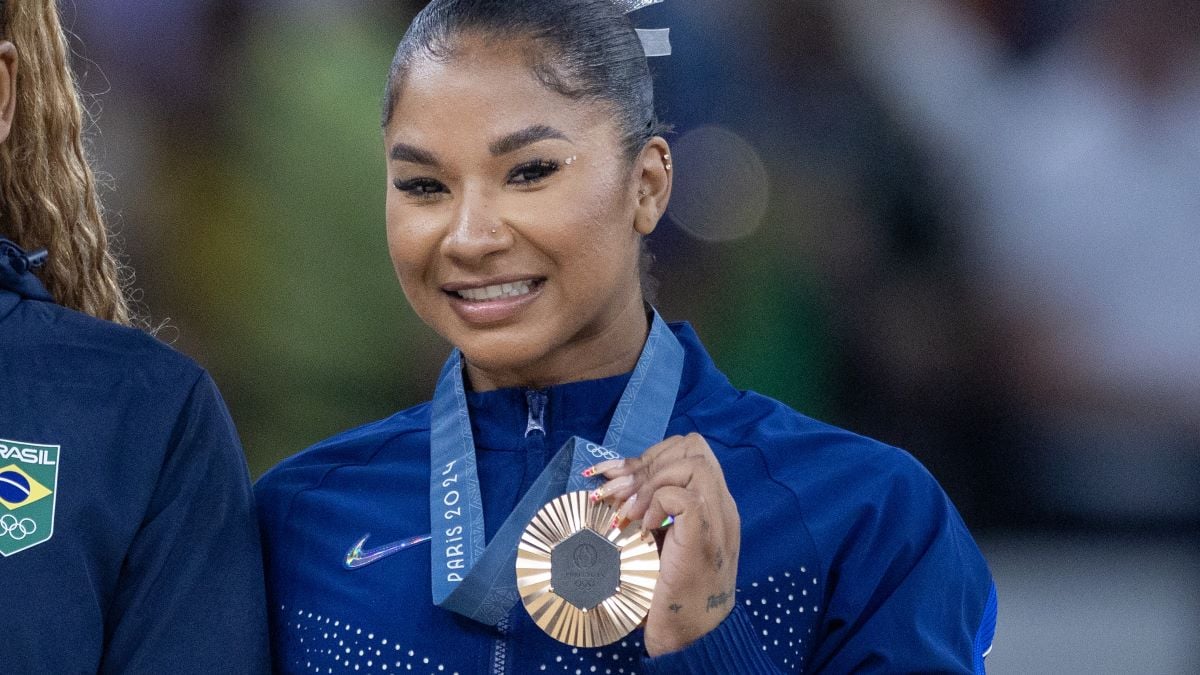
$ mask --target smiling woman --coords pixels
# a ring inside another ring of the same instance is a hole
[[[258,484],[277,669],[307,673],[336,666],[380,673],[393,668],[454,672],[711,672],[848,671],[883,664],[894,671],[980,671],[994,623],[995,597],[986,565],[943,491],[909,455],[809,419],[773,400],[737,390],[720,374],[687,324],[668,325],[647,303],[640,280],[642,247],[667,208],[675,168],[656,117],[648,65],[633,27],[613,0],[435,0],[418,16],[399,46],[388,79],[383,116],[388,246],[403,292],[418,315],[454,347],[430,402],[323,442],[271,470]],[[367,532],[382,538],[366,550]]]
[[[666,205],[670,184],[666,142],[652,137],[631,161],[621,144],[621,130],[614,123],[613,105],[602,102],[574,104],[533,77],[526,60],[537,44],[494,40],[482,34],[460,36],[452,57],[414,59],[397,75],[404,83],[390,94],[395,100],[384,134],[389,150],[388,235],[393,262],[408,300],[425,321],[464,352],[472,385],[478,391],[507,386],[541,386],[619,374],[633,369],[647,331],[638,274],[641,238],[653,230]]]

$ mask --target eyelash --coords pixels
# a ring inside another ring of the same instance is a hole
[[[423,200],[428,200],[433,199],[446,190],[441,182],[431,178],[420,177],[406,180],[396,180],[393,185],[396,189],[414,199]]]
[[[514,168],[508,175],[507,183],[525,186],[532,185],[556,173],[560,167],[558,161],[537,159],[523,164]],[[527,176],[534,171],[539,173],[532,177]],[[515,180],[519,177],[523,177],[523,180]]]
[[[537,159],[520,165],[512,169],[509,173],[506,180],[508,184],[523,187],[532,186],[556,173],[560,168],[558,161]],[[419,177],[405,180],[396,180],[393,185],[397,190],[416,200],[430,200],[436,198],[446,191],[445,185],[436,179],[425,177]]]

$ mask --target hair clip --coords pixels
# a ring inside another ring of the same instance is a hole
[[[669,36],[669,28],[663,29],[635,29],[643,48],[646,57],[670,56],[672,52]],[[623,12],[627,14],[661,2],[664,0],[612,0]]]
[[[664,0],[611,0],[625,13],[630,13],[651,5],[660,3]]]

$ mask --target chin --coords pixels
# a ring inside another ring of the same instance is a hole
[[[507,330],[490,331],[474,329],[450,336],[450,340],[464,355],[466,359],[473,367],[492,373],[514,376],[519,374],[530,377],[531,381],[518,384],[533,384],[537,368],[546,366],[545,358],[550,350],[548,337],[541,331]],[[502,386],[511,386],[519,383],[508,383]]]

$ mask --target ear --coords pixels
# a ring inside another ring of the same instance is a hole
[[[667,207],[672,189],[674,171],[668,143],[661,136],[655,136],[647,142],[635,162],[635,178],[637,207],[635,214],[634,226],[639,234],[648,235],[654,230]]]
[[[16,47],[10,41],[0,41],[0,143],[4,142],[9,136],[15,115],[16,95],[15,89],[18,60]]]

